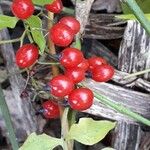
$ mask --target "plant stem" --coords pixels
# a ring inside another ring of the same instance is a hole
[[[141,24],[145,29],[150,36],[150,23],[146,17],[145,16],[143,12],[140,8],[135,0],[124,0],[124,1],[132,11],[133,13]]]
[[[63,147],[63,149],[66,150],[72,150],[72,146],[70,141],[68,142],[66,141],[66,137],[68,134],[69,129],[68,116],[69,108],[65,108],[62,116],[61,123],[61,135],[63,139],[63,144],[64,142]]]
[[[10,115],[8,107],[5,100],[3,92],[1,86],[0,87],[0,108],[2,112],[2,114],[4,118],[6,126],[7,129],[9,134],[8,134],[10,141],[12,145],[13,150],[18,150],[19,148],[18,144],[16,140],[14,129],[12,124]]]
[[[123,78],[123,79],[127,79],[133,77],[147,73],[149,73],[150,71],[150,69],[148,69],[134,73],[128,75]]]
[[[65,7],[64,6],[62,12],[72,15],[74,15],[75,12],[74,9],[69,8]]]
[[[94,95],[98,100],[100,102],[104,104],[105,105],[110,106],[108,107],[112,108],[117,111],[130,117],[131,118],[136,120],[146,125],[150,126],[150,120],[147,119],[136,113],[132,111],[128,108],[126,108],[122,105],[118,103],[115,103],[108,99],[104,96],[101,95],[94,91]]]
[[[58,62],[42,62],[38,61],[37,63],[43,65],[60,65],[60,63]]]
[[[3,41],[0,41],[0,44],[4,44],[11,43],[19,42],[20,40],[20,38],[16,38],[16,39],[7,40]]]

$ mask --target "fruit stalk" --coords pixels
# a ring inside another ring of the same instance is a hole
[[[12,122],[11,123],[11,119],[8,107],[5,100],[3,92],[1,86],[0,87],[0,108],[5,121],[6,126],[8,131],[8,136],[12,145],[13,150],[18,150],[19,148],[18,143],[17,143],[15,134]]]
[[[133,119],[142,123],[148,126],[150,126],[150,120],[147,119],[136,113],[132,111],[128,108],[126,108],[122,105],[118,103],[118,104],[111,101],[104,96],[97,93],[98,92],[93,91],[95,98],[97,98],[98,101],[111,108],[123,114],[128,116]]]

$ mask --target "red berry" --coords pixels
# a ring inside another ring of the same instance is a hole
[[[90,108],[93,103],[93,99],[94,97],[93,93],[90,89],[86,88],[78,88],[80,89],[76,89],[72,91],[68,98],[68,103],[69,101],[70,106],[72,109],[80,111],[85,110],[89,108]]]
[[[104,65],[98,66],[92,70],[92,79],[99,82],[107,82],[108,81],[113,77],[114,73],[114,68],[111,66],[107,64],[102,64]]]
[[[74,88],[74,84],[72,80],[67,77],[63,75],[59,75],[55,77],[49,82],[49,83],[51,94],[57,97],[63,97],[69,94],[70,94],[70,93]]]
[[[32,2],[32,0],[13,0],[13,2],[11,8],[12,11],[14,15],[20,19],[26,19],[30,17],[34,12],[34,6]]]
[[[60,115],[59,109],[58,105],[53,102],[50,100],[47,101],[42,104],[42,106],[44,109],[44,113],[43,114],[45,118],[49,119],[53,119],[54,117],[54,119],[59,117]]]
[[[69,68],[77,67],[77,65],[81,63],[83,61],[84,57],[81,51],[75,48],[68,48],[64,49],[61,53],[60,62],[64,67]]]
[[[38,53],[39,55],[38,48],[33,44],[26,44],[24,45],[18,49],[18,51],[16,53],[16,63],[20,68],[24,68],[29,67],[35,63],[38,58]]]
[[[71,79],[74,83],[78,83],[85,79],[85,71],[83,69],[79,68],[74,68],[76,69],[67,69],[65,73],[65,77],[66,76]]]
[[[95,56],[88,59],[89,66],[89,70],[91,70],[95,68],[97,66],[99,66],[103,64],[107,64],[107,62],[104,58],[100,57],[97,57]]]
[[[80,64],[79,63],[77,67],[83,69],[85,71],[87,71],[89,67],[89,64],[87,59],[83,59],[83,60]]]
[[[66,16],[66,17],[61,18],[59,22],[60,23],[68,26],[69,27],[73,30],[74,34],[78,33],[80,29],[80,24],[78,20],[73,17],[70,16]]]
[[[45,7],[48,11],[55,13],[60,13],[62,11],[63,7],[63,5],[61,0],[55,0],[50,4],[46,4]]]
[[[56,24],[50,29],[49,33],[50,31],[49,36],[50,38],[53,42],[55,44],[58,46],[66,47],[66,46],[70,45],[73,40],[74,36],[74,34],[70,27],[67,26],[63,24]]]

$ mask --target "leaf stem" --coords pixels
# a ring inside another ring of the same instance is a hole
[[[6,127],[8,131],[9,135],[8,133],[8,136],[12,145],[13,150],[17,150],[19,149],[18,142],[17,142],[14,130],[13,125],[11,121],[11,119],[8,107],[5,100],[3,91],[2,90],[1,85],[0,88],[0,108],[5,121]]]
[[[99,102],[103,103],[103,104],[108,106],[108,107],[112,108],[117,111],[128,116],[133,119],[138,121],[146,125],[150,126],[150,120],[147,119],[136,113],[132,111],[128,108],[126,108],[122,105],[118,103],[115,103],[110,100],[104,96],[101,95],[94,91],[94,95],[98,100]]]
[[[143,12],[140,8],[135,0],[124,0],[124,1],[132,11],[133,13],[141,24],[145,29],[150,36],[150,23],[146,17],[145,16]]]

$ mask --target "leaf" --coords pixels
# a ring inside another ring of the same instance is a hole
[[[107,147],[102,149],[100,150],[114,150],[116,149],[109,147]]]
[[[0,15],[0,30],[4,28],[10,27],[8,28],[14,28],[15,27],[17,22],[18,22],[18,19],[15,17],[8,16],[4,15]]]
[[[115,127],[115,123],[113,122],[103,120],[105,121],[96,121],[90,118],[82,118],[80,119],[78,124],[74,124],[72,125],[67,137],[67,140],[73,139],[83,144],[87,145],[91,145],[95,144],[101,140],[106,136],[109,131]]]
[[[63,143],[62,145],[62,140],[60,139],[51,137],[45,134],[40,135],[36,135],[36,133],[32,133],[27,139],[23,145],[21,145],[23,146],[18,149],[21,150],[53,150],[56,146],[61,145],[62,147]]]
[[[40,54],[43,54],[44,50],[46,46],[46,42],[42,31],[39,29],[42,29],[42,23],[41,19],[37,16],[31,16],[28,20],[27,18],[27,22],[30,28],[31,32],[32,35],[35,43],[39,46],[40,50]]]
[[[136,0],[137,3],[143,11],[145,13],[150,13],[150,8],[149,10],[150,6],[150,0]],[[122,5],[122,7],[124,14],[132,14],[132,12],[129,8],[125,3],[120,4]]]
[[[45,4],[49,4],[53,2],[55,0],[32,0],[32,2],[36,5],[44,6]]]
[[[135,16],[132,14],[128,14],[124,15],[116,15],[115,17],[119,19],[128,20],[137,20]],[[145,14],[145,16],[149,21],[150,19],[150,14]]]

